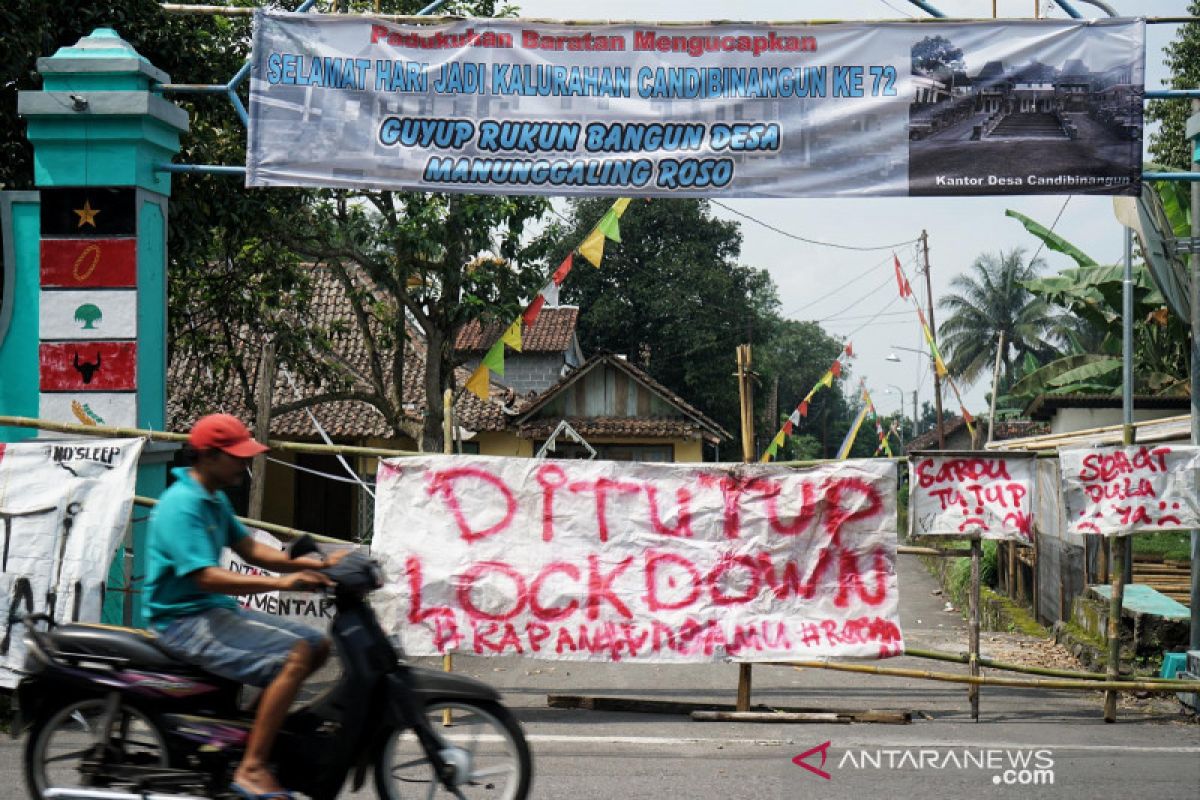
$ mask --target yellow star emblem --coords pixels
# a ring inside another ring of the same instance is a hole
[[[86,199],[82,209],[74,209],[73,212],[79,216],[79,222],[77,227],[81,228],[85,225],[90,225],[96,229],[95,217],[100,213],[100,209],[94,209],[90,207],[90,200]]]

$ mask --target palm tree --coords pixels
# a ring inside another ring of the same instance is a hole
[[[1057,319],[1046,303],[1029,292],[1021,282],[1034,278],[1046,264],[1038,257],[1025,264],[1024,249],[1019,247],[1007,252],[980,254],[972,264],[969,271],[954,278],[950,286],[956,291],[941,298],[937,305],[950,314],[939,327],[939,341],[948,358],[947,366],[952,374],[969,384],[991,371],[999,334],[1004,333],[1006,346],[1001,356],[1001,388],[1011,385],[1016,365],[1029,353],[1042,362],[1054,356],[1057,351],[1053,344]]]

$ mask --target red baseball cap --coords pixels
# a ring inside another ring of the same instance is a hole
[[[201,418],[193,426],[189,434],[189,444],[197,450],[212,449],[219,449],[235,457],[244,458],[253,457],[269,450],[266,446],[253,439],[249,431],[241,421],[229,414],[213,414]]]

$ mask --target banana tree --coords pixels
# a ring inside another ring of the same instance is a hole
[[[1120,392],[1121,370],[1121,317],[1123,269],[1121,265],[1102,265],[1068,241],[1028,217],[1011,210],[1005,214],[1018,220],[1050,249],[1069,255],[1078,265],[1054,275],[1023,282],[1029,291],[1065,311],[1059,333],[1064,345],[1063,356],[1029,371],[1010,387],[1007,397],[997,399],[1006,407],[1022,406],[1040,394],[1115,394]],[[1144,263],[1136,263],[1133,268],[1134,294],[1134,375],[1136,391],[1156,395],[1187,394],[1187,333],[1181,320],[1170,311]]]

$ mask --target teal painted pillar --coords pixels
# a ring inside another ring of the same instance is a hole
[[[187,112],[153,92],[154,85],[169,82],[169,76],[149,63],[113,30],[101,27],[75,44],[37,62],[44,89],[19,93],[18,110],[27,123],[27,136],[33,146],[36,192],[7,193],[0,204],[5,230],[6,288],[0,323],[0,414],[31,416],[58,422],[162,430],[166,427],[166,250],[170,174],[158,169],[179,151],[179,136],[188,130]],[[165,487],[170,449],[148,444],[139,466],[137,493],[157,498]],[[110,588],[140,587],[145,524],[138,521],[126,546],[133,552],[132,564],[115,559]],[[141,624],[140,599],[136,591],[127,605],[122,594],[111,595],[105,606],[105,621]],[[30,437],[28,430],[0,427],[0,443]]]

